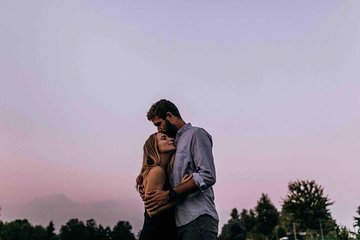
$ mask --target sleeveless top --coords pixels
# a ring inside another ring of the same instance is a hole
[[[177,237],[175,219],[175,212],[174,208],[170,208],[172,209],[168,209],[156,216],[150,217],[145,209],[144,218],[144,223],[141,232],[139,240],[174,240],[178,239]],[[168,183],[167,179],[164,185],[164,190],[168,190],[170,186],[169,181]]]

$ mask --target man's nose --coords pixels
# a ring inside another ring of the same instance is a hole
[[[162,128],[161,127],[157,127],[157,131],[160,132],[162,132]]]

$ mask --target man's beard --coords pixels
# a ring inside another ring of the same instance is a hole
[[[166,119],[165,120],[166,126],[165,131],[166,135],[168,135],[170,137],[175,138],[176,136],[176,132],[177,134],[178,129],[173,125]]]

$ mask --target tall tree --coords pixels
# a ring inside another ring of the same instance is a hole
[[[257,231],[262,234],[268,239],[272,237],[274,228],[278,225],[279,221],[279,214],[277,210],[271,201],[267,194],[262,193],[262,194],[259,201],[257,202],[257,206],[255,207],[255,211],[257,219]]]
[[[99,231],[97,224],[94,219],[90,219],[86,221],[86,228],[87,230],[89,235],[88,236],[87,240],[97,240],[98,231]]]
[[[119,221],[113,229],[111,236],[111,239],[114,240],[135,240],[135,236],[134,235],[131,231],[132,227],[128,221]]]
[[[243,226],[247,234],[250,233],[254,232],[257,224],[257,221],[254,210],[252,209],[246,210],[248,209],[243,209],[241,213],[240,214],[240,225]]]
[[[111,234],[112,232],[110,228],[108,227],[105,228],[100,224],[98,228],[97,237],[98,240],[110,240],[111,238]]]
[[[0,240],[3,240],[3,232],[5,228],[5,224],[0,220]]]
[[[231,213],[230,216],[231,217],[227,224],[224,224],[221,233],[219,237],[220,240],[245,240],[246,236],[245,228],[241,225],[240,221],[240,217],[236,208],[234,208]]]
[[[289,220],[297,224],[300,228],[299,230],[306,231],[310,230],[310,234],[312,234],[312,231],[320,232],[320,223],[328,222],[332,220],[330,212],[328,207],[334,203],[330,201],[329,196],[324,196],[324,191],[323,187],[319,185],[313,180],[297,180],[289,183],[288,188],[288,192],[286,197],[283,202],[283,210],[285,214],[289,217]],[[334,225],[333,229],[336,227]]]
[[[32,228],[30,236],[30,240],[47,240],[47,232],[45,228],[39,225],[36,226]]]
[[[57,238],[56,234],[55,233],[55,227],[53,221],[50,221],[48,226],[46,228],[47,236],[47,240],[56,240]]]
[[[60,240],[75,240],[73,239],[80,240],[87,240],[89,235],[88,231],[87,231],[86,227],[83,222],[78,220],[79,219],[70,219],[65,225],[61,227],[59,236]]]
[[[27,219],[22,219],[24,220],[16,220],[5,224],[4,229],[2,233],[2,238],[5,240],[9,239],[14,240],[30,240],[31,234],[30,236],[33,227],[32,226],[28,221]]]
[[[357,229],[355,235],[356,233],[356,238],[359,240],[360,238],[360,205],[357,210],[357,213],[358,215],[354,217],[354,222],[355,220],[354,227],[355,228]]]

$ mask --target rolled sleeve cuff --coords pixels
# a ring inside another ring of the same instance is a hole
[[[206,185],[203,178],[201,177],[199,173],[193,173],[193,179],[195,182],[195,183],[200,190],[204,190],[206,189]]]

